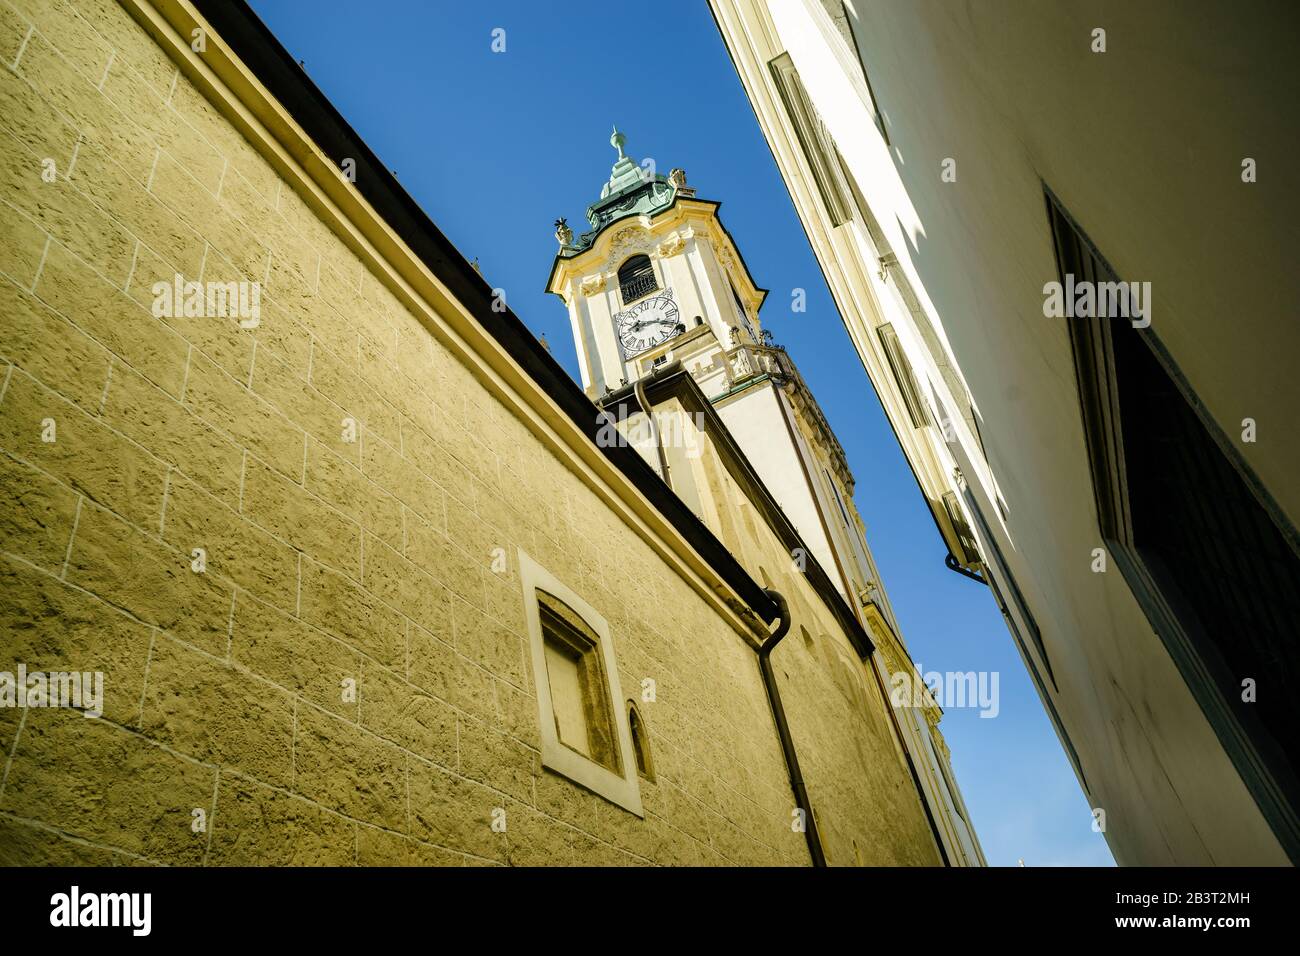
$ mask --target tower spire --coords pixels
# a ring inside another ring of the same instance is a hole
[[[624,148],[627,141],[625,134],[618,130],[615,124],[610,140],[610,145],[618,151],[618,158],[612,168],[610,178],[602,190],[601,199],[611,194],[646,181],[641,169],[633,159],[626,154]]]

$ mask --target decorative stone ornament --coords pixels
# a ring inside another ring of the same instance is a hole
[[[573,231],[568,225],[565,217],[560,217],[555,222],[555,237],[561,246],[566,246],[571,244],[573,240]]]
[[[679,232],[674,232],[660,243],[656,248],[655,252],[656,256],[661,258],[673,256],[682,251],[685,245],[685,240]]]
[[[670,171],[668,179],[669,184],[674,188],[676,195],[686,198],[693,198],[695,195],[695,188],[687,185],[687,180],[685,172],[682,168],[675,168]]]
[[[725,246],[719,246],[716,251],[718,262],[729,273],[733,271],[735,266],[735,260],[729,248]]]

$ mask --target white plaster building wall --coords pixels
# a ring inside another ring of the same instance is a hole
[[[838,590],[843,591],[831,545],[823,530],[813,489],[809,487],[798,464],[802,451],[792,443],[783,422],[777,391],[769,383],[750,389],[733,399],[718,406],[717,412],[760,477]]]
[[[604,391],[605,384],[601,370],[591,359],[596,353],[596,344],[592,321],[590,306],[585,296],[571,295],[569,302],[569,311],[578,360],[582,385],[585,390],[590,390],[594,387],[597,392]]]
[[[695,282],[699,288],[704,310],[703,314],[719,343],[725,347],[730,344],[729,333],[725,320],[727,314],[725,302],[721,299],[718,284],[720,272],[716,259],[716,254],[711,244],[697,236],[690,244],[689,258]]]
[[[699,286],[694,277],[689,255],[680,253],[658,258],[658,263],[662,268],[665,281],[664,288],[671,288],[680,313],[681,320],[688,330],[694,327],[694,320],[696,316],[704,317],[707,313],[700,291]]]
[[[1139,4],[1097,9],[1067,2],[964,5],[934,2],[847,3],[859,50],[849,49],[817,0],[712,0],[722,29],[846,319],[856,312],[871,326],[891,320],[918,372],[931,380],[955,418],[960,410],[903,311],[842,273],[846,255],[807,181],[766,72],[767,59],[787,50],[941,340],[947,344],[981,413],[983,439],[1010,517],[1002,524],[991,473],[969,428],[958,422],[955,456],[1037,620],[1060,687],[1051,697],[1080,756],[1094,805],[1107,810],[1107,839],[1119,863],[1282,863],[1282,850],[1120,574],[1090,572],[1091,549],[1101,545],[1065,323],[1042,317],[1042,284],[1057,277],[1041,182],[1049,184],[1124,278],[1153,284],[1155,329],[1211,413],[1231,435],[1247,415],[1263,422],[1298,403],[1292,369],[1300,337],[1277,277],[1296,274],[1286,259],[1296,247],[1294,135],[1252,91],[1268,85],[1297,99],[1288,31],[1268,29],[1267,18],[1225,17],[1210,4]],[[1244,456],[1292,519],[1300,514],[1300,443],[1275,436],[1241,448]],[[947,455],[937,442],[927,451],[907,435],[903,446],[922,475]],[[891,388],[863,333],[849,326],[883,399]],[[1272,183],[1242,184],[1240,162],[1258,156]],[[864,62],[892,142],[881,137],[857,57]],[[1091,30],[1108,29],[1109,52],[1090,53]],[[943,159],[957,159],[957,183],[939,180]]]

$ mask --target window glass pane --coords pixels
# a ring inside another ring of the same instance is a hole
[[[583,705],[583,695],[580,665],[577,657],[550,638],[545,643],[545,656],[557,733],[561,742],[586,756],[591,756],[588,727]]]

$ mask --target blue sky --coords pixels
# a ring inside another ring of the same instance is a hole
[[[566,310],[542,290],[556,249],[552,221],[563,215],[581,232],[585,207],[596,199],[616,155],[607,142],[614,123],[628,135],[627,152],[638,161],[651,156],[660,173],[681,165],[700,197],[722,201],[721,215],[759,285],[773,290],[760,318],[799,365],[847,452],[857,482],[856,501],[909,648],[922,670],[999,671],[1001,713],[983,720],[975,709],[949,708],[942,725],[958,779],[990,865],[1110,865],[1113,861],[1057,740],[987,589],[944,568],[945,549],[843,326],[708,9],[702,0],[630,5],[621,13],[609,2],[536,3],[319,0],[252,0],[258,14],[441,229],[507,298],[512,309],[537,334],[545,334],[555,355],[577,379],[577,366]],[[807,289],[807,313],[790,313],[791,289]],[[491,52],[493,29],[505,30],[505,53]]]

